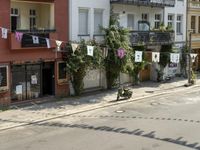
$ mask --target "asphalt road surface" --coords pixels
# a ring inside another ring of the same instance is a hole
[[[200,90],[199,87],[188,90],[145,99],[135,102],[130,102],[105,108],[56,119],[27,126],[24,126],[0,132],[0,150],[186,150],[195,149],[200,150]]]

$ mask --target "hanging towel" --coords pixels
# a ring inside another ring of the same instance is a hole
[[[194,63],[197,56],[197,54],[191,54],[190,53],[191,61]]]
[[[32,35],[33,44],[39,44],[39,37],[38,36],[34,36]]]
[[[48,38],[44,38],[46,39],[47,48],[48,48],[52,47],[50,45],[50,40]]]
[[[92,56],[93,56],[94,50],[94,46],[87,46],[87,55]]]
[[[152,52],[152,62],[160,62],[160,53],[158,52]]]
[[[58,51],[62,50],[60,48],[60,47],[62,43],[62,41],[60,41],[56,40],[57,50]]]
[[[117,51],[117,54],[120,59],[122,59],[125,55],[125,50],[123,48],[119,48]]]
[[[142,62],[142,58],[143,52],[141,51],[135,51],[135,62]]]
[[[1,28],[2,33],[2,37],[3,39],[7,39],[8,29],[4,28]]]
[[[15,37],[18,42],[21,42],[23,35],[23,33],[19,32],[15,32]]]

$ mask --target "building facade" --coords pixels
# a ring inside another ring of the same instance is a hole
[[[200,1],[194,0],[188,0],[188,5],[187,19],[188,17],[187,26],[187,36],[188,46],[190,43],[189,43],[190,41],[189,32],[191,32],[191,43],[192,52],[197,53],[198,55],[194,64],[193,65],[195,70],[200,70]]]
[[[104,35],[102,31],[101,32],[100,27],[108,27],[109,23],[110,11],[110,1],[108,0],[70,0],[69,3],[69,12],[70,24],[69,29],[70,37],[70,41],[75,42],[80,42],[81,40],[85,40],[87,41],[95,39],[98,42],[102,42],[104,39]],[[92,70],[88,70],[86,75],[84,79],[84,89],[87,90],[92,90],[101,88],[105,88],[106,83],[104,70],[100,69],[90,69]]]
[[[0,104],[8,104],[12,102],[17,102],[41,97],[51,95],[55,95],[59,96],[68,94],[68,84],[66,74],[65,63],[62,62],[61,54],[55,51],[56,45],[55,40],[68,41],[68,2],[64,0],[2,0],[0,7],[0,29],[7,29],[7,39],[0,38]],[[37,37],[34,43],[33,36]],[[49,42],[49,46],[48,46],[46,38]]]
[[[113,9],[114,14],[116,14],[119,18],[120,25],[122,26],[130,29],[131,39],[131,43],[132,47],[135,47],[139,45],[143,45],[145,48],[146,53],[144,54],[147,59],[147,61],[151,62],[151,52],[159,52],[161,48],[162,45],[166,45],[173,44],[174,42],[174,34],[175,33],[170,30],[162,30],[161,26],[162,27],[166,27],[167,23],[165,23],[166,17],[166,11],[168,7],[172,9],[174,9],[175,5],[175,0],[162,1],[156,0],[147,0],[143,1],[137,0],[111,0],[111,2]],[[145,69],[140,72],[140,76],[141,80],[156,80],[157,78],[157,73],[158,65],[157,63],[153,63],[148,65]]]
[[[181,54],[182,52],[183,47],[186,45],[186,40],[187,34],[186,29],[187,23],[187,0],[175,0],[175,4],[174,7],[165,7],[164,14],[164,22],[165,26],[169,26],[173,29],[174,33],[174,39],[173,52],[176,52]],[[176,64],[172,63],[169,63],[165,69],[164,71],[167,76],[174,76],[181,73],[181,67],[180,63]],[[185,55],[187,54],[182,54]]]

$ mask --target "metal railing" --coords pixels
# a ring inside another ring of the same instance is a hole
[[[48,38],[50,37],[50,33],[57,31],[54,29],[47,29],[43,30],[17,30],[15,31],[22,32],[24,33],[22,38],[21,45],[22,48],[35,47],[45,47],[47,46],[46,39],[44,38]],[[32,36],[38,36],[39,40],[39,43],[38,44],[34,43],[33,42]]]
[[[163,7],[167,6],[170,7],[174,7],[175,5],[175,0],[110,0],[111,3],[125,4],[134,5],[150,6],[155,7]]]
[[[133,46],[140,45],[138,44],[149,45],[156,45],[165,44],[169,44],[174,42],[174,32],[170,31],[163,31],[165,32],[159,31],[131,31],[130,34],[130,41]]]

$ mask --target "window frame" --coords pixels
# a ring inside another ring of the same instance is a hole
[[[67,64],[66,63],[65,61],[58,61],[57,64],[57,78],[58,84],[62,84],[68,82],[67,69],[66,72],[66,77],[61,79],[58,77],[60,77],[60,73],[59,75],[60,71],[59,64],[63,63]]]
[[[97,13],[101,14],[101,20],[102,18],[101,22],[102,20],[101,25],[99,23],[99,26],[102,26],[103,28],[104,24],[103,19],[104,21],[103,17],[104,19],[104,9],[102,9],[94,8],[94,35],[101,35],[104,33],[99,29],[98,31],[100,32],[96,32],[95,29],[95,14]]]
[[[89,36],[90,35],[89,32],[89,8],[83,8],[79,7],[78,10],[78,35],[81,36]],[[82,11],[86,11],[87,15],[87,19],[86,24],[87,22],[86,27],[85,29],[87,30],[86,33],[81,33],[80,30],[80,12]]]
[[[183,27],[182,27],[183,26],[182,24],[183,24],[183,15],[178,15],[176,16],[176,33],[177,35],[182,35],[183,34],[183,29],[182,29]],[[179,26],[178,25],[180,24],[180,29],[178,29]],[[179,20],[179,17],[180,17],[180,20]],[[180,30],[180,31],[179,30]],[[179,31],[179,32],[178,31]]]
[[[0,65],[0,68],[6,68],[6,86],[1,86],[0,84],[0,91],[7,90],[9,89],[9,74],[8,70],[9,72],[8,68],[9,69],[8,65]]]
[[[155,18],[154,18],[154,27],[155,29],[159,29],[160,26],[161,25],[161,18],[162,17],[161,14],[155,14]],[[158,16],[159,16],[159,17]],[[157,17],[158,17],[158,18]]]

